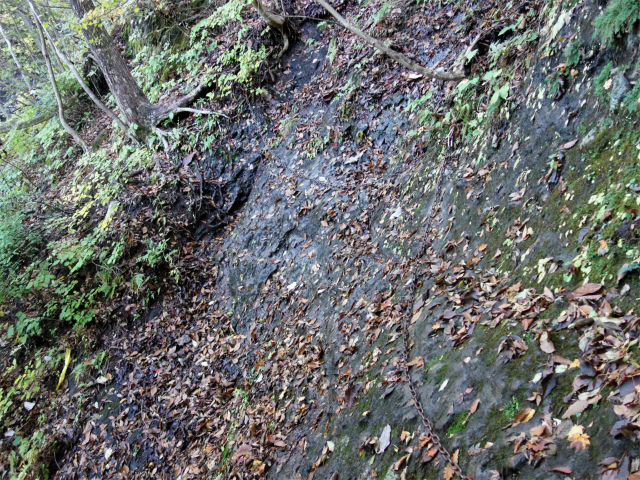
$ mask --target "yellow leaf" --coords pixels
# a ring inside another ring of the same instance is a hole
[[[65,355],[65,361],[63,369],[60,376],[58,384],[56,388],[56,392],[58,390],[64,381],[68,366],[69,366],[71,357],[71,349],[67,347]]]
[[[577,452],[581,450],[585,450],[588,445],[590,444],[589,435],[584,432],[584,427],[580,425],[574,425],[570,430],[568,434],[567,439],[571,442],[570,447]]]
[[[521,411],[516,415],[512,426],[516,426],[520,424],[526,423],[532,419],[536,412],[536,410],[531,408],[525,408],[525,409]]]
[[[580,361],[579,359],[575,359],[569,366],[568,368],[571,369],[580,367]]]

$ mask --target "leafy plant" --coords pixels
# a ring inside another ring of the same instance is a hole
[[[598,17],[595,22],[595,28],[594,37],[598,38],[606,44],[610,44],[623,33],[629,33],[639,19],[640,21],[640,3],[636,0],[611,0],[607,7]]]

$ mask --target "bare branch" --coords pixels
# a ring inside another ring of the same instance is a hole
[[[10,54],[18,70],[22,76],[25,84],[27,88],[27,92],[31,89],[27,78],[28,76],[19,61],[13,49],[12,43],[6,34],[3,26],[0,21],[0,33],[4,40],[7,45]]]
[[[37,19],[37,15],[31,0],[28,0],[36,25],[40,40],[42,53],[47,69],[50,81],[56,100],[58,107],[58,113],[60,122],[64,129],[84,151],[86,154],[89,150],[89,148],[79,135],[66,121],[64,117],[64,108],[55,78],[50,58],[47,51],[47,47],[42,29]]]

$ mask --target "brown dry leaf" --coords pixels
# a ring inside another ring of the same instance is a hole
[[[454,471],[452,467],[448,464],[447,464],[444,470],[444,476],[445,480],[451,480],[453,477],[455,472]]]
[[[580,425],[574,425],[570,430],[567,438],[571,443],[569,448],[575,449],[576,452],[583,450],[590,444],[589,435],[584,432],[584,427]]]
[[[549,354],[553,354],[551,353],[555,352],[555,348],[553,344],[549,338],[549,333],[550,332],[546,331],[541,334],[539,341],[540,341],[540,347],[543,352]]]
[[[472,404],[470,410],[470,415],[476,412],[480,403],[480,398],[477,398]]]
[[[551,469],[553,471],[566,474],[570,474],[573,473],[573,470],[567,467],[555,467]]]
[[[600,240],[599,241],[599,247],[597,251],[598,254],[602,256],[603,255],[605,255],[608,251],[608,245],[606,240],[602,239]]]
[[[583,285],[577,289],[572,293],[573,298],[577,298],[588,295],[591,295],[597,292],[602,288],[601,284],[592,283],[588,283]]]
[[[395,471],[399,470],[404,462],[408,459],[409,455],[406,455],[402,457],[394,464],[394,469]]]
[[[567,150],[571,148],[576,144],[578,140],[576,139],[569,142],[568,142],[560,147],[561,150]]]
[[[536,412],[536,410],[531,408],[526,408],[520,412],[516,415],[513,423],[512,426],[516,426],[520,424],[526,423],[532,419]]]
[[[416,356],[418,357],[414,357],[411,361],[407,363],[407,367],[415,366],[419,367],[423,367],[425,363],[424,357],[420,356]]]
[[[482,251],[481,252],[485,250],[486,249],[488,245],[487,244],[483,244],[478,247],[478,251]]]
[[[571,405],[567,410],[562,417],[562,419],[567,419],[574,415],[578,413],[582,413],[590,404],[585,400],[579,400]]]

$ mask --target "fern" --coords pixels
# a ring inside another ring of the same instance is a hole
[[[633,26],[640,18],[640,2],[637,0],[612,0],[605,10],[596,20],[594,37],[598,37],[606,44],[611,44],[615,38],[622,33],[630,31]]]

